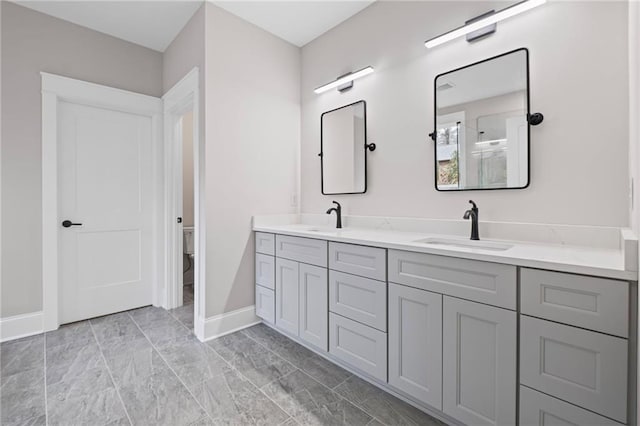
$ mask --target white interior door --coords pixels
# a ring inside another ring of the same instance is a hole
[[[59,312],[60,324],[103,315],[151,304],[153,295],[152,281],[153,267],[153,216],[152,119],[146,116],[61,101],[58,108],[58,210],[59,272]],[[82,224],[68,227],[61,226],[64,220]]]

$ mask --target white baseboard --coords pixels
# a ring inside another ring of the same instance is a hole
[[[4,342],[41,333],[43,332],[43,314],[42,311],[18,315],[4,318],[0,318],[0,342]]]
[[[262,322],[260,318],[255,315],[255,304],[247,307],[211,317],[205,319],[204,324],[203,336],[202,341],[214,339],[240,330]]]

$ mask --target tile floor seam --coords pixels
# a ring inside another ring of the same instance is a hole
[[[48,404],[47,387],[47,358],[46,337],[46,333],[43,333],[43,346],[44,372],[44,376],[43,380],[44,384],[44,392],[45,414],[45,425],[48,426],[49,424]]]
[[[347,381],[355,375],[339,365],[334,363],[330,360],[315,353],[315,352],[285,335],[280,334],[284,337],[301,346],[305,349],[310,351],[313,354],[319,357],[323,360],[328,362],[335,366],[340,368],[346,371],[350,375],[331,389],[329,386],[322,384],[331,390],[333,390]],[[258,340],[246,333],[243,333],[245,329],[240,331],[246,336],[268,350],[285,361],[290,363],[300,370],[306,373],[306,370],[301,366],[299,366],[288,360],[265,345]],[[267,327],[271,328],[265,325]]]
[[[134,426],[123,399],[120,393],[119,387],[114,378],[111,369],[108,364],[101,345],[93,326],[92,322],[89,320],[88,322],[94,338],[95,339],[103,362],[110,377],[112,383],[114,387],[119,400],[126,415],[130,425]]]
[[[292,365],[297,369],[304,371],[302,367],[297,365],[290,361],[285,358],[262,343],[248,334],[244,332],[247,328],[251,328],[249,327],[246,328],[241,330],[239,330],[242,334],[248,338],[275,355],[279,358],[288,363]],[[258,323],[258,324],[251,326],[253,327],[263,323]]]
[[[350,375],[340,383],[333,388],[331,388],[320,382],[310,375],[302,368],[290,362],[293,365],[300,371],[316,382],[327,389],[338,397],[342,400],[344,400],[358,408],[373,419],[375,419],[381,423],[381,424],[386,425],[381,419],[365,410],[360,404],[350,400],[335,391],[335,389],[356,375],[345,369]],[[248,334],[243,332],[243,334],[260,345],[286,361],[289,362],[281,356],[264,345],[256,339],[255,339]],[[266,386],[280,379],[274,379],[274,380],[264,385]],[[295,371],[280,377],[283,378],[291,374]],[[298,343],[291,339],[290,339],[293,343]],[[340,366],[332,363],[332,364],[342,368],[344,368]],[[262,387],[258,389],[262,391]],[[332,361],[326,360],[330,363]],[[285,338],[289,339],[286,335]]]
[[[170,310],[165,309],[174,320],[175,320],[181,325],[185,328],[191,333],[193,331],[172,314]],[[137,322],[136,325],[138,325]],[[163,307],[162,309],[164,309]],[[133,317],[132,318],[133,320]],[[134,321],[135,323],[135,320]]]
[[[332,388],[330,389],[334,390],[338,388],[340,386],[345,383],[354,376],[353,373],[352,373],[347,370],[350,374],[351,375],[336,385]]]
[[[179,381],[185,388],[189,394],[200,408],[202,409],[208,419],[214,422],[213,418],[209,415],[208,411],[204,409],[203,405],[198,400],[193,393],[180,377],[158,349],[155,344],[151,341],[147,335],[138,324],[130,313],[130,311],[127,312],[133,322],[159,356],[165,363],[169,369],[176,377]],[[190,333],[192,331],[188,329]]]
[[[206,346],[215,353],[235,371],[242,377],[255,387],[256,389],[284,413],[289,417],[279,424],[283,424],[289,419],[296,420],[292,415],[264,392],[263,392],[261,388],[234,366],[212,347],[205,343]],[[295,367],[294,372],[299,370],[299,368],[291,363],[290,364]],[[265,386],[273,381],[263,385]],[[288,375],[293,372],[286,374]]]
[[[191,332],[193,330],[187,326],[189,325],[184,324],[177,316],[172,313],[172,310],[168,309],[167,308],[168,313],[177,321]],[[184,305],[185,304],[181,305],[184,306]],[[176,309],[178,308],[173,308]]]

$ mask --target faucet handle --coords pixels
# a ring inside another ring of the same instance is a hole
[[[469,200],[469,203],[473,205],[471,206],[475,209],[477,209],[477,205],[476,204],[473,200]]]
[[[332,200],[333,204],[337,204],[336,205],[339,210],[341,207],[340,203],[334,200],[333,202]]]

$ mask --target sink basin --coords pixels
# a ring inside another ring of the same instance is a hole
[[[337,233],[337,232],[342,230],[343,229],[339,229],[326,227],[307,225],[299,225],[295,227],[301,231],[307,232],[320,233]]]
[[[470,249],[497,251],[504,251],[513,247],[513,245],[488,241],[479,241],[455,239],[439,238],[428,238],[426,239],[418,240],[413,242],[435,245],[449,246],[454,247]]]

